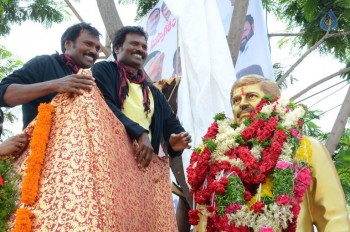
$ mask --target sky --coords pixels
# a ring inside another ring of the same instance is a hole
[[[38,23],[26,22],[21,25],[13,25],[10,35],[0,38],[0,45],[4,46],[21,60],[25,62],[37,55],[50,54],[60,51],[60,38],[65,29],[74,24],[79,22],[72,13],[70,18],[60,24],[53,24],[51,28],[46,28]],[[345,66],[330,56],[320,56],[317,51],[314,51],[294,70],[292,74],[298,81],[281,92],[285,96],[290,97],[302,90],[316,81],[325,77],[341,69]],[[343,85],[343,83],[301,103],[311,106],[322,98],[327,97],[310,109],[326,111],[342,103],[346,94],[348,88],[347,86],[339,90]],[[270,40],[272,64],[278,62],[287,67],[293,64],[297,59],[306,49],[299,50],[291,46],[278,47],[278,41],[283,37],[272,37]],[[77,2],[71,1],[82,18],[87,22],[91,23],[94,27],[98,28],[102,35],[101,41],[104,41],[105,30],[95,1],[91,0],[85,0]],[[136,14],[136,7],[134,4],[128,5],[119,5],[116,3],[118,12],[124,25],[137,25],[134,21]],[[320,121],[317,122],[323,131],[329,132],[332,128],[340,108],[340,106],[323,115]],[[267,16],[267,25],[269,33],[285,32],[285,25],[281,22],[276,21],[272,16]],[[334,79],[323,84],[302,96],[298,100],[302,99],[320,91],[342,80],[338,78]],[[14,110],[20,119],[15,125],[8,125],[5,123],[5,128],[9,129],[15,133],[20,133],[22,125],[20,109]],[[326,96],[337,90],[339,91],[331,96]]]

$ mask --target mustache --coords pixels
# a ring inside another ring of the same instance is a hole
[[[243,112],[247,112],[252,113],[250,112],[254,111],[254,108],[250,106],[246,106],[248,107],[240,108],[237,114],[238,119]]]
[[[94,62],[97,60],[97,55],[93,53],[89,52],[88,52],[84,54],[92,57]]]
[[[145,57],[145,53],[140,51],[136,51],[131,54],[136,54],[140,55],[144,60]]]

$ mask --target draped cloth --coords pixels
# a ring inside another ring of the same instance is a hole
[[[34,213],[32,231],[116,231],[120,232],[127,231],[177,231],[175,216],[172,200],[168,161],[154,158],[149,167],[144,171],[139,170],[134,158],[135,151],[124,127],[108,107],[96,86],[90,91],[84,91],[84,95],[58,94],[51,102],[55,107],[49,140],[39,186],[39,191],[36,203],[31,207],[24,206]],[[28,147],[15,163],[21,175],[23,176],[29,152]],[[34,120],[24,131],[30,136],[35,124]]]

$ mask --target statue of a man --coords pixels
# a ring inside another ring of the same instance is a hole
[[[249,231],[268,232],[287,231],[312,232],[315,225],[319,231],[350,231],[350,224],[343,190],[336,171],[330,156],[324,145],[314,139],[302,135],[303,118],[306,111],[303,106],[296,105],[280,97],[279,87],[273,82],[258,75],[248,75],[238,80],[233,86],[231,92],[231,102],[234,116],[234,120],[228,119],[222,114],[217,115],[214,122],[203,139],[203,143],[193,151],[189,167],[187,169],[188,177],[197,207],[189,213],[191,224],[196,225],[196,231]]]

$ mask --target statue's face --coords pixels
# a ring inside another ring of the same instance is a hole
[[[232,101],[232,107],[235,120],[236,124],[241,124],[245,118],[249,118],[250,112],[254,110],[265,94],[264,93],[261,89],[259,83],[256,84],[248,85],[234,89]]]

